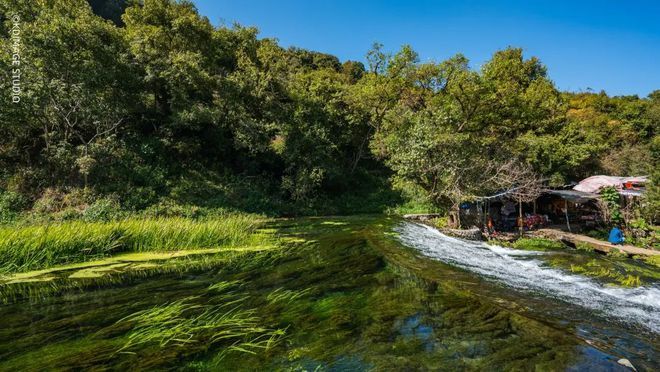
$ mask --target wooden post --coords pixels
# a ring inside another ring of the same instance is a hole
[[[523,228],[524,222],[522,216],[522,201],[519,201],[519,235],[522,236],[523,234]]]
[[[461,228],[461,221],[460,212],[461,214],[460,202],[457,207],[456,214],[456,219],[457,217],[456,224],[456,228],[459,229]]]
[[[483,209],[484,207],[484,213],[482,217],[482,221],[481,222],[484,226],[485,227],[488,222],[488,200],[487,198],[484,202]]]
[[[569,232],[571,232],[570,221],[569,223],[568,206],[566,198],[565,201],[565,215],[567,227]]]
[[[482,218],[482,213],[481,206],[479,200],[477,200],[476,204],[478,216],[478,220],[481,225],[482,230],[483,229]]]
[[[488,220],[488,218],[490,214],[490,207],[489,205],[490,203],[488,199],[487,198],[484,204],[484,210],[483,223],[486,227]]]

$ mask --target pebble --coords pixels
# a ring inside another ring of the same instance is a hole
[[[618,364],[622,365],[631,369],[634,371],[638,371],[636,369],[628,359],[622,358],[617,361]]]

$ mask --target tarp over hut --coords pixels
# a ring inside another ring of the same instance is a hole
[[[582,180],[577,185],[573,187],[573,190],[588,193],[598,193],[603,187],[613,187],[620,191],[630,189],[634,189],[638,187],[643,187],[648,181],[648,177],[644,176],[634,177],[623,177],[600,175],[595,175]]]

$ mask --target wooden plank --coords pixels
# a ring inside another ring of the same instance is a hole
[[[596,250],[602,252],[607,253],[613,250],[618,250],[630,255],[638,255],[649,256],[660,255],[660,251],[636,247],[631,245],[616,245],[590,237],[558,230],[550,229],[541,229],[534,232],[534,234],[543,237],[570,242],[574,244],[581,243],[588,244]]]

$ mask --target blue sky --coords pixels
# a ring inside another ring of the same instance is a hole
[[[527,56],[538,56],[548,67],[549,75],[560,89],[575,91],[591,89],[598,91],[602,89],[612,95],[635,94],[644,96],[660,87],[660,1],[609,0],[539,1],[458,1],[437,1],[315,0],[195,0],[198,10],[216,25],[238,23],[259,28],[261,37],[276,37],[284,47],[293,46],[334,54],[342,60],[362,60],[374,41],[383,43],[386,49],[394,51],[404,44],[410,44],[419,54],[421,60],[441,61],[457,53],[464,53],[477,68],[496,50],[511,46],[523,47]]]

